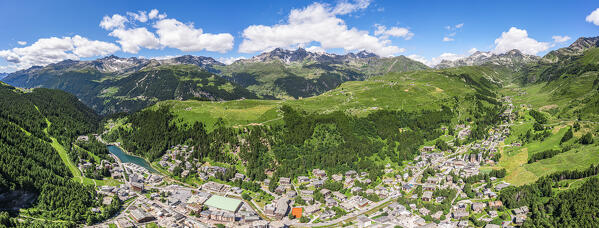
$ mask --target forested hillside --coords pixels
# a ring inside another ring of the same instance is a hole
[[[241,172],[247,173],[251,179],[260,180],[266,178],[265,171],[274,171],[275,178],[279,176],[299,176],[317,167],[334,173],[352,170],[368,171],[375,180],[381,173],[385,164],[412,160],[418,153],[418,149],[424,142],[433,140],[444,134],[443,126],[450,129],[458,123],[472,122],[473,128],[470,140],[481,139],[486,135],[488,128],[502,119],[498,117],[503,109],[495,90],[500,86],[481,76],[480,72],[493,72],[483,67],[466,67],[459,69],[415,73],[393,74],[361,82],[348,82],[335,90],[313,98],[281,103],[274,101],[269,104],[272,111],[263,110],[263,115],[276,114],[264,124],[259,123],[240,125],[235,125],[237,115],[228,117],[226,113],[247,111],[247,115],[253,112],[254,101],[241,101],[250,105],[238,110],[227,109],[224,116],[212,116],[198,120],[196,115],[184,114],[198,107],[194,104],[212,104],[208,102],[167,102],[128,116],[123,124],[112,129],[107,138],[121,141],[127,150],[153,160],[158,158],[170,147],[179,144],[189,144],[201,149],[196,150],[194,156],[200,160],[221,162],[232,165],[243,164]],[[201,108],[211,110],[217,106],[228,107],[226,102]],[[411,99],[411,104],[402,100]]]
[[[0,206],[2,210],[12,212],[21,208],[28,208],[21,215],[36,217],[41,216],[48,219],[63,221],[58,223],[36,223],[30,224],[27,218],[20,222],[13,219],[8,219],[9,215],[5,212],[0,215],[2,224],[8,226],[69,226],[75,222],[84,222],[90,217],[96,216],[91,213],[90,208],[99,205],[93,186],[86,186],[72,180],[73,176],[61,159],[58,152],[50,145],[54,137],[67,146],[77,135],[89,133],[97,130],[98,118],[94,112],[82,104],[73,96],[61,91],[44,89],[36,89],[28,91],[21,90],[5,84],[0,84],[0,155]]]

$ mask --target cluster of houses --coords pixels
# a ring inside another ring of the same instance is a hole
[[[177,145],[169,149],[164,153],[159,162],[160,166],[168,170],[172,174],[176,167],[181,167],[182,171],[180,176],[184,178],[188,176],[192,172],[194,171],[195,164],[199,164],[198,158],[190,159],[194,150],[194,146],[190,147],[186,145]]]

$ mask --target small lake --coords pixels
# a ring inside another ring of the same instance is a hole
[[[147,161],[140,157],[130,155],[121,150],[119,147],[111,145],[107,145],[108,149],[110,153],[116,156],[120,159],[122,163],[133,163],[138,165],[154,173],[159,173],[154,169],[153,169]]]

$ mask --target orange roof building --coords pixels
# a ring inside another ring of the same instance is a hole
[[[291,214],[297,218],[301,218],[302,216],[303,208],[292,208]]]

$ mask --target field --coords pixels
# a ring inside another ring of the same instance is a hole
[[[453,101],[452,97],[465,95],[474,92],[473,88],[469,86],[460,78],[447,76],[441,71],[420,71],[404,73],[391,73],[384,76],[373,77],[365,81],[354,81],[346,82],[334,89],[318,96],[301,99],[279,100],[250,100],[252,99],[219,102],[203,101],[166,101],[160,102],[152,108],[164,105],[170,105],[174,113],[185,122],[191,123],[195,121],[202,121],[210,130],[218,119],[222,118],[227,126],[260,125],[267,123],[275,122],[281,118],[278,112],[281,105],[287,105],[310,112],[326,113],[341,111],[358,116],[364,116],[371,112],[381,109],[405,110],[409,111],[418,110],[433,110],[438,109],[443,105],[450,105]],[[459,72],[492,74],[492,72],[484,72],[485,68],[464,68]]]

